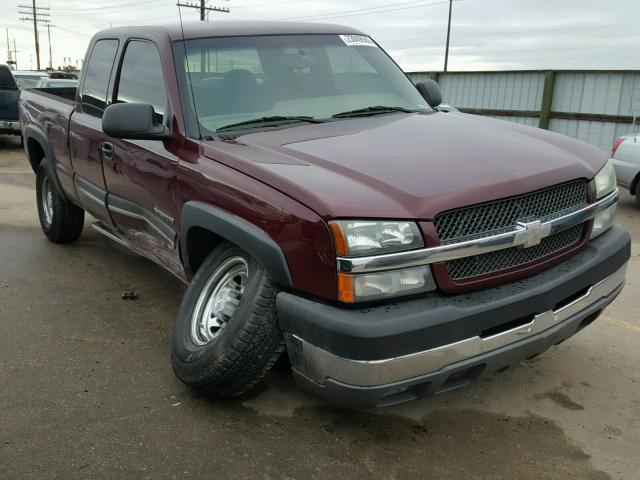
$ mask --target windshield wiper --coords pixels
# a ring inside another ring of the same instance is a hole
[[[251,127],[274,126],[282,124],[303,122],[314,123],[322,123],[325,121],[309,116],[267,116],[258,118],[231,124],[216,129],[216,132],[220,132],[224,131],[237,129],[243,127]]]
[[[390,113],[398,112],[411,113],[421,112],[423,110],[415,110],[407,109],[402,107],[382,106],[372,106],[364,108],[349,111],[338,113],[332,116],[334,118],[345,118],[363,116],[369,116]]]

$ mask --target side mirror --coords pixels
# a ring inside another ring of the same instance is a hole
[[[170,131],[166,126],[160,123],[156,122],[154,109],[152,105],[137,103],[117,103],[109,106],[105,109],[102,119],[102,129],[109,137],[124,139],[151,140],[163,140],[170,137]]]
[[[417,83],[416,87],[422,96],[432,108],[436,109],[435,108],[442,103],[442,94],[439,85],[435,80],[430,79],[425,81]]]

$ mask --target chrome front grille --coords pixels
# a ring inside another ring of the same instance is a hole
[[[586,181],[578,180],[522,195],[483,204],[452,210],[439,214],[433,219],[441,244],[455,243],[459,242],[509,231],[514,229],[518,221],[528,221],[535,220],[548,221],[584,207],[587,203]]]
[[[542,240],[540,244],[529,248],[517,247],[500,250],[480,255],[450,261],[447,265],[450,277],[454,281],[480,276],[533,262],[547,257],[579,242],[584,229],[584,223],[547,237]]]
[[[518,222],[530,222],[538,220],[544,223],[579,210],[587,206],[587,183],[583,180],[577,180],[526,194],[497,201],[448,211],[437,215],[433,220],[442,245],[448,245],[513,231],[517,228]],[[508,269],[544,259],[580,242],[585,224],[579,224],[545,238],[537,245],[527,248],[520,246],[469,257],[448,261],[447,267],[451,280],[458,281]]]

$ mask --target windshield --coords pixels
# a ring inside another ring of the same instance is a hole
[[[398,108],[386,112],[377,108],[377,113],[396,113],[403,110],[414,111],[431,110],[413,85],[392,60],[368,37],[360,35],[283,35],[271,36],[207,38],[176,43],[174,50],[182,79],[182,85],[193,100],[186,106],[197,120],[203,135],[228,126],[261,118],[284,117],[309,117],[313,119],[329,119],[338,114],[371,107],[387,107]],[[237,129],[256,128],[259,124],[238,125]],[[374,114],[369,110],[366,115]]]

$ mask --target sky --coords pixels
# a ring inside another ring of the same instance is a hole
[[[453,0],[449,71],[544,69],[640,69],[640,0]],[[349,0],[208,0],[208,5],[228,8],[230,13],[212,13],[208,20],[212,22],[235,20],[292,20],[334,23],[355,27],[370,35],[407,71],[439,71],[443,69],[449,0]],[[54,68],[63,64],[64,57],[70,57],[71,63],[80,65],[89,41],[94,32],[112,26],[126,26],[173,23],[179,21],[176,0],[37,0],[37,6],[50,8],[41,12],[49,14],[53,64]],[[7,61],[6,28],[12,45],[15,37],[19,70],[36,68],[33,24],[19,20],[22,16],[18,4],[31,4],[31,0],[0,0],[0,64]],[[44,25],[39,31],[42,68],[49,64],[49,46],[47,30]],[[198,21],[199,14],[195,9],[182,8],[183,21]],[[197,0],[183,0],[188,4]]]

